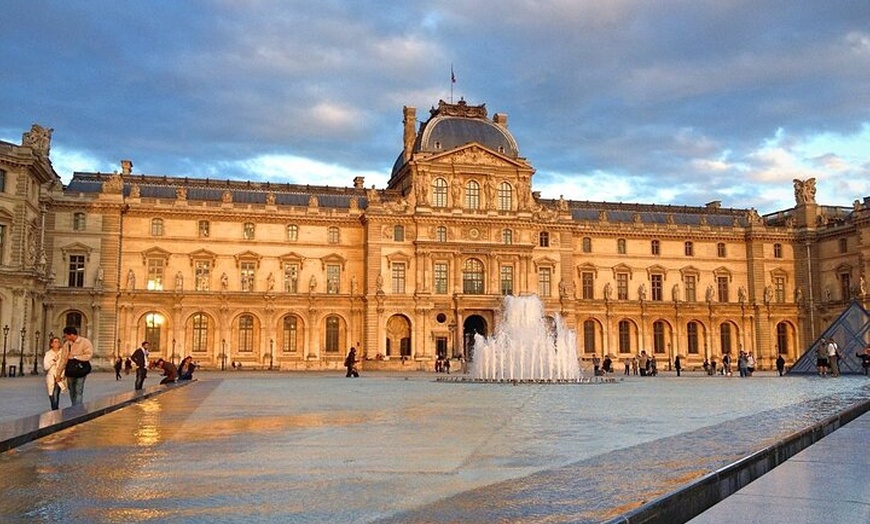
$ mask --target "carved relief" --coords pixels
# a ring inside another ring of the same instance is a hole
[[[30,131],[22,134],[22,146],[29,147],[36,153],[42,156],[49,156],[50,150],[51,136],[53,132],[53,128],[45,128],[37,124],[33,124]]]

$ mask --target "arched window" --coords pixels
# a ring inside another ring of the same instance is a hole
[[[447,228],[444,226],[437,226],[436,229],[436,241],[441,242],[447,242]]]
[[[687,324],[687,350],[689,354],[699,354],[699,327],[698,322],[692,321]]]
[[[448,185],[446,181],[442,178],[435,178],[432,183],[432,207],[442,208],[447,207]]]
[[[618,238],[620,239],[617,239],[617,253],[620,254],[626,254],[626,239],[622,238]]]
[[[731,325],[728,323],[722,323],[720,326],[720,350],[722,354],[731,353],[732,351],[732,334]]]
[[[656,321],[653,325],[653,349],[654,353],[665,353],[666,349],[665,328],[665,323],[662,321]]]
[[[788,325],[783,322],[779,322],[776,327],[777,352],[778,354],[787,355],[789,351],[788,336]]]
[[[298,230],[299,230],[298,226],[294,224],[291,224],[286,226],[287,236],[287,241],[294,242],[298,240]]]
[[[466,183],[465,192],[465,207],[468,209],[479,209],[480,205],[480,186],[476,181],[471,180]]]
[[[511,229],[504,229],[502,232],[502,243],[506,245],[511,245],[513,242],[513,233]]]
[[[468,294],[484,294],[484,274],[483,265],[479,259],[470,258],[465,261],[463,268],[463,293]]]
[[[164,232],[164,224],[163,219],[159,218],[153,218],[151,221],[151,236],[163,236]]]
[[[631,325],[629,321],[625,320],[621,320],[618,324],[618,347],[620,353],[632,353],[631,342]]]
[[[326,318],[325,323],[325,351],[328,353],[337,353],[339,349],[340,321],[339,317],[333,315]]]
[[[150,344],[150,351],[158,354],[161,350],[162,328],[165,323],[165,318],[162,314],[155,312],[150,312],[145,315],[145,325],[144,340],[147,340]]]
[[[584,347],[584,351],[587,353],[596,353],[596,323],[592,320],[586,320],[583,325]]]
[[[328,232],[327,239],[329,244],[335,244],[339,243],[340,236],[339,232],[339,228],[335,226],[328,227]]]
[[[252,352],[254,344],[254,317],[251,315],[242,315],[239,319],[239,331],[238,352]]]
[[[70,327],[75,327],[80,334],[82,334],[83,324],[83,317],[81,313],[77,311],[69,311],[65,316],[65,326]]]
[[[512,209],[512,186],[506,182],[501,182],[498,187],[498,202],[497,206],[499,211],[508,211]]]
[[[283,318],[282,339],[282,351],[287,352],[294,353],[298,351],[298,318],[294,315],[288,315]]]
[[[195,313],[192,318],[192,332],[191,351],[196,353],[208,351],[209,317],[203,313]]]

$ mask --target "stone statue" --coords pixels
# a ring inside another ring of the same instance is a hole
[[[832,292],[830,288],[831,287],[829,287],[825,289],[825,299],[828,303],[832,302]]]
[[[135,288],[135,275],[132,269],[129,269],[127,275],[127,279],[126,288],[129,290],[134,290]]]
[[[712,302],[714,298],[714,289],[712,285],[708,285],[705,296],[707,302]]]
[[[795,293],[794,300],[797,305],[802,306],[804,300],[802,288],[799,287],[795,289]]]
[[[738,289],[738,301],[741,305],[742,304],[746,302],[746,291],[745,287],[741,286]]]
[[[225,190],[222,194],[221,201],[224,203],[232,203],[233,199],[231,190]]]
[[[101,286],[104,280],[104,271],[101,265],[97,269],[96,278],[96,282],[97,286]]]
[[[815,203],[815,197],[816,191],[815,182],[816,178],[811,178],[805,181],[802,181],[798,179],[793,180],[794,184],[795,200],[798,205]]]
[[[461,200],[462,186],[460,180],[454,180],[452,188],[451,187],[452,193],[452,207],[461,207]]]
[[[356,276],[351,277],[351,293],[352,295],[356,295],[358,290],[358,282]]]
[[[275,279],[273,273],[270,272],[267,277],[267,291],[269,292],[273,292],[275,287]]]
[[[228,289],[228,276],[225,272],[223,273],[222,273],[220,281],[221,281],[221,289],[225,291]]]
[[[380,201],[380,196],[374,185],[370,189],[366,191],[366,195],[368,204],[379,203]]]
[[[859,279],[858,290],[861,297],[865,297],[867,293],[866,288],[866,282],[864,276],[862,275]]]
[[[377,275],[376,284],[376,288],[378,293],[384,292],[383,291],[384,280],[382,274]]]
[[[276,204],[276,197],[274,193],[271,192],[266,194],[266,204],[272,206]]]
[[[773,292],[771,286],[766,286],[764,289],[763,295],[763,299],[765,304],[769,304],[772,300]]]
[[[558,209],[563,212],[568,211],[569,207],[567,201],[565,200],[563,195],[560,195],[560,197],[558,203]]]
[[[672,288],[672,298],[673,302],[679,302],[680,298],[680,289],[679,284],[675,284]]]
[[[560,297],[566,297],[568,294],[568,287],[567,283],[563,280],[560,280],[558,288],[559,288],[559,293]]]
[[[317,285],[317,281],[315,276],[313,275],[312,275],[309,281],[309,291],[310,293],[314,293],[316,289]]]
[[[183,187],[178,187],[176,190],[176,199],[178,200],[182,200],[182,201],[187,199],[187,189]]]
[[[638,289],[638,296],[640,301],[642,301],[646,299],[646,288],[645,284],[641,283]]]
[[[45,128],[37,124],[33,124],[30,131],[22,134],[22,146],[29,147],[35,152],[43,156],[48,156],[50,152],[50,148],[51,136],[53,132],[53,128]]]
[[[315,208],[319,206],[319,202],[317,196],[313,195],[312,194],[309,198],[308,203],[308,207]]]
[[[130,194],[130,198],[140,198],[140,194],[141,190],[139,185],[137,184],[133,184],[131,185]]]
[[[612,293],[612,286],[610,282],[607,282],[604,287],[604,296],[605,300],[610,300]]]

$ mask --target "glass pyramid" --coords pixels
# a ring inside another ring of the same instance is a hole
[[[870,340],[870,314],[857,300],[853,300],[841,315],[825,329],[818,339],[813,342],[805,353],[789,370],[789,374],[817,374],[816,361],[816,351],[822,339],[834,339],[839,347],[842,357],[839,361],[839,369],[842,374],[863,374],[861,363],[861,358],[856,355],[864,350]]]

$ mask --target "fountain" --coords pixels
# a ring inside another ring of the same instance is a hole
[[[545,315],[542,302],[537,295],[516,296],[506,296],[502,308],[502,319],[491,338],[475,334],[474,357],[470,370],[474,380],[490,382],[553,382],[557,383],[582,382],[582,376],[576,352],[576,335],[574,331],[566,327],[564,320],[557,314],[551,323]]]

